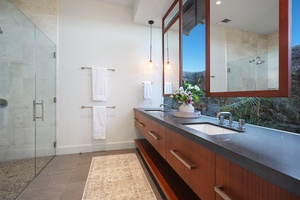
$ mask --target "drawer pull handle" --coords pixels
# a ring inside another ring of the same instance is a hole
[[[140,121],[139,124],[138,122],[139,126],[143,128],[144,127],[146,126],[142,123]]]
[[[222,190],[222,186],[215,186],[214,188],[215,192],[221,196],[224,200],[231,200],[231,198],[223,191]]]
[[[160,139],[159,136],[158,136],[152,131],[147,132],[156,140],[159,140]]]
[[[176,150],[170,150],[171,153],[183,164],[190,170],[194,169],[195,167],[195,165],[191,164],[190,164],[181,157],[176,153]]]

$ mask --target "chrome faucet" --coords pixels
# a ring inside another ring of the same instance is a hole
[[[169,112],[170,110],[170,106],[169,108],[168,104],[161,104],[160,107],[163,107],[163,111],[165,112]]]
[[[218,117],[220,121],[219,123],[220,125],[224,125],[225,124],[224,122],[224,118],[225,116],[229,116],[229,122],[228,126],[231,127],[233,127],[233,121],[232,114],[229,112],[220,112],[217,114],[217,118]]]

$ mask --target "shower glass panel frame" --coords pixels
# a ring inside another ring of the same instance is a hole
[[[56,133],[56,106],[55,102],[56,90],[56,61],[55,56],[56,47],[50,39],[46,37],[42,31],[35,27],[35,94],[35,98],[33,104],[35,100],[35,109],[33,109],[35,116],[35,139],[36,145],[35,149],[36,155],[36,173],[40,172],[46,164],[44,163],[48,163],[56,153],[55,149]]]
[[[0,0],[0,45],[1,49],[0,54],[0,101],[2,106],[0,106],[0,199],[15,199],[22,191],[47,164],[55,156],[56,126],[56,108],[54,100],[56,93],[56,61],[54,54],[56,47],[54,43],[48,38],[25,16],[8,0]],[[8,102],[6,106],[4,102]]]

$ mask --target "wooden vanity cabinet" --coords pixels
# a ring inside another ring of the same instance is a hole
[[[216,184],[215,188],[216,194],[216,200],[232,199],[241,200],[299,200],[300,198],[292,194],[268,181],[253,173],[226,159],[216,154]]]
[[[147,136],[147,117],[143,115],[138,112],[134,112],[134,124],[136,129],[145,137]]]
[[[207,149],[171,130],[166,129],[166,160],[171,166],[181,177],[199,197],[203,200],[210,200],[215,199],[214,187],[215,161],[215,154]]]
[[[170,177],[165,179],[170,170],[164,174],[159,174],[166,166],[159,170],[155,168],[154,173],[159,173],[154,175],[156,178],[160,179],[160,185],[167,194],[170,199],[178,199],[173,191],[182,188],[182,184],[189,188],[181,192],[189,191],[203,200],[253,200],[300,200],[300,197],[293,194],[272,183],[213,152],[178,133],[169,129],[155,121],[145,116],[138,112],[134,112],[135,118],[135,126],[148,141],[138,142],[139,145],[146,143],[157,151],[162,157],[163,162],[168,161],[164,164],[173,169],[175,175],[180,177],[186,183],[172,183],[177,189],[173,189],[167,185],[173,180]],[[151,166],[157,166],[154,160],[149,161],[150,157],[146,156]],[[142,150],[145,153],[146,148]]]
[[[146,138],[149,142],[160,154],[164,159],[165,157],[165,146],[166,148],[165,141],[165,127],[154,121],[148,118],[147,123],[147,127],[148,127],[147,131]]]

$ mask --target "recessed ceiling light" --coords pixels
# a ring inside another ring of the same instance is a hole
[[[221,1],[219,0],[215,2],[217,3],[215,4],[220,5],[221,3]]]

